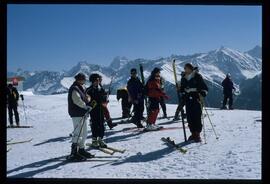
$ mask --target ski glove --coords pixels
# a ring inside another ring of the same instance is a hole
[[[199,93],[204,97],[206,97],[207,93],[207,91],[204,91],[204,90]]]

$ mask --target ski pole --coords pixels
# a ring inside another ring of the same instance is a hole
[[[211,123],[212,129],[216,137],[216,139],[219,139],[219,137],[218,137],[213,125],[207,110],[206,109],[205,107],[204,109],[205,111],[209,120],[210,125]]]
[[[207,144],[206,137],[205,124],[204,120],[204,116],[203,112],[204,104],[202,96],[200,96],[200,101],[199,102],[201,106],[201,110],[202,114],[201,117],[203,124],[203,130],[204,136],[205,144]]]

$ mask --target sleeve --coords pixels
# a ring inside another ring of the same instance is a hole
[[[198,81],[199,87],[198,85],[199,91],[201,91],[205,92],[206,95],[208,92],[208,88],[204,80],[203,81],[203,77],[200,75],[198,75],[198,77],[199,83]]]
[[[20,100],[19,99],[19,94],[16,88],[14,88],[14,91],[16,95],[16,101]]]
[[[73,90],[72,95],[72,97],[73,103],[82,108],[87,109],[87,107],[85,103],[81,98],[79,93],[75,90]]]
[[[186,92],[185,91],[184,78],[182,76],[180,83],[180,92],[182,93]]]
[[[225,85],[225,80],[223,80],[221,85],[222,85],[223,88]]]

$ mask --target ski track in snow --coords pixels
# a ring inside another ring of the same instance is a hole
[[[219,136],[219,140],[216,140],[210,124],[207,118],[205,118],[207,144],[196,143],[185,146],[189,151],[185,154],[178,152],[162,143],[160,138],[169,136],[176,140],[177,143],[183,142],[183,130],[179,129],[154,132],[143,133],[128,131],[121,131],[125,128],[134,127],[134,124],[123,124],[119,125],[112,130],[106,130],[106,142],[111,146],[117,148],[124,148],[127,150],[124,154],[114,153],[122,158],[109,158],[104,161],[91,161],[76,163],[68,163],[64,161],[64,156],[70,153],[70,148],[71,144],[69,134],[73,131],[72,122],[67,112],[67,94],[45,96],[39,95],[29,95],[25,94],[25,103],[28,120],[28,125],[33,125],[35,128],[23,129],[7,129],[7,139],[19,140],[34,139],[29,143],[18,144],[9,146],[13,148],[7,154],[7,177],[46,178],[140,178],[147,179],[151,178],[160,179],[170,178],[175,179],[261,179],[261,122],[256,120],[261,119],[261,111],[232,110],[234,111],[220,110],[208,110],[211,119]],[[121,103],[116,101],[116,97],[112,95],[110,98],[110,105],[109,107],[112,117],[121,117]],[[172,122],[166,119],[156,121],[164,127],[182,127],[182,122]],[[21,124],[26,125],[24,118],[24,112],[20,101],[19,106],[19,110],[21,117]],[[173,115],[177,105],[168,105],[168,116]],[[107,155],[103,153],[95,150],[90,150],[90,152],[99,155]],[[90,142],[91,134],[89,130],[89,137],[86,142]],[[190,134],[186,128],[188,137]]]

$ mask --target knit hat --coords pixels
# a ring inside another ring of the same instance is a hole
[[[89,81],[93,83],[94,82],[95,82],[97,78],[100,78],[100,75],[96,73],[94,73],[90,75],[89,80]]]
[[[77,80],[86,80],[86,76],[82,73],[78,73],[74,78]]]

